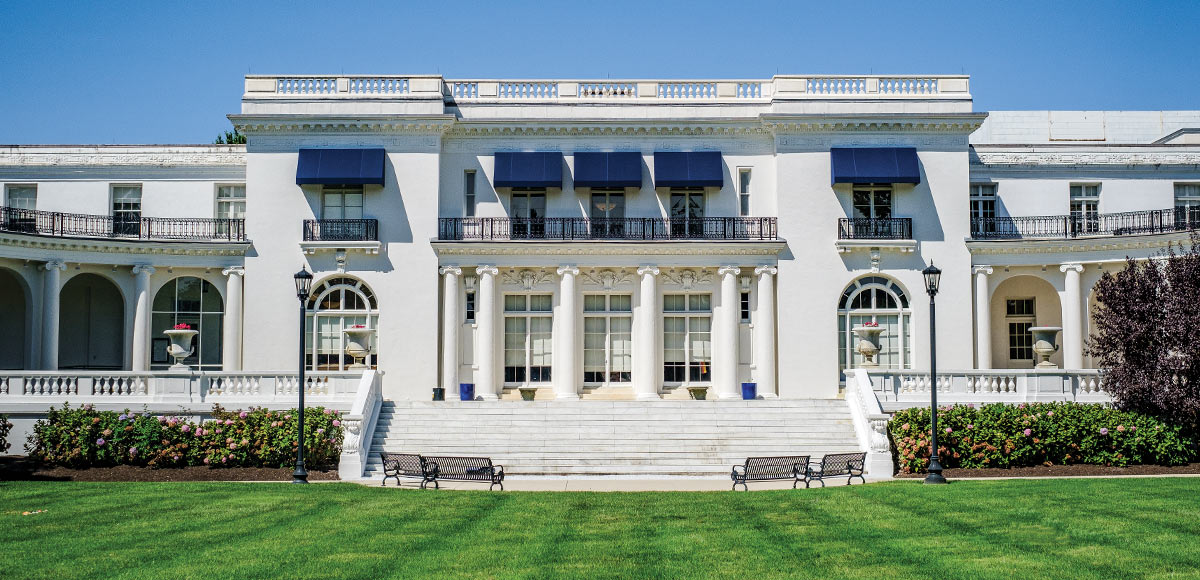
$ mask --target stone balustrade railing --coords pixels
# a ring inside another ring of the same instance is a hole
[[[273,403],[295,403],[300,387],[298,375],[294,372],[164,371],[160,372],[100,371],[0,371],[0,401],[7,403],[60,404],[66,401],[78,403],[107,401],[134,405],[142,403],[222,403],[255,405]],[[305,378],[305,395],[315,402],[349,401],[356,393],[362,372],[309,372]]]
[[[866,471],[875,478],[890,478],[895,471],[891,455],[891,446],[887,432],[887,426],[890,416],[884,412],[879,400],[872,387],[871,380],[865,371],[855,369],[847,370],[846,397],[860,449],[867,452]]]
[[[342,416],[342,425],[344,429],[342,450],[339,462],[339,476],[343,479],[358,479],[362,477],[365,470],[376,424],[383,401],[382,393],[381,372],[372,370],[364,373],[359,381],[349,412]]]
[[[928,371],[882,370],[868,370],[854,369],[858,376],[866,375],[876,396],[885,409],[890,411],[929,403],[931,390],[937,388],[939,404],[955,404],[1004,402],[1008,403],[1050,401],[1111,402],[1111,396],[1103,389],[1103,375],[1097,370],[1034,369],[1030,370],[952,370],[939,372],[935,380],[931,380]]]

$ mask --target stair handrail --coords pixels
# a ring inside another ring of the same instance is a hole
[[[866,464],[866,472],[879,479],[890,479],[895,471],[891,453],[891,444],[888,438],[887,425],[891,416],[885,413],[873,387],[870,377],[866,369],[846,369],[846,396],[859,447],[868,453]]]
[[[364,475],[367,463],[367,455],[371,446],[374,432],[383,401],[381,387],[383,372],[372,369],[364,371],[356,392],[350,411],[342,417],[343,436],[342,449],[338,467],[339,477],[344,480],[361,479]]]

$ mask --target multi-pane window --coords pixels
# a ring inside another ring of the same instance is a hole
[[[465,322],[471,323],[475,322],[476,314],[476,293],[472,290],[465,291]]]
[[[711,294],[668,294],[663,296],[664,324],[664,382],[682,384],[711,381]]]
[[[632,358],[632,340],[631,295],[584,295],[584,382],[593,384],[614,383],[626,383],[631,380]]]
[[[852,201],[855,218],[878,219],[888,219],[892,217],[892,186],[888,185],[862,184],[854,186],[852,190]]]
[[[670,193],[669,215],[671,224],[671,237],[699,237],[703,235],[703,231],[705,211],[705,193],[703,188],[673,188]]]
[[[246,208],[246,189],[244,185],[221,185],[217,187],[216,210],[216,219],[244,219]],[[217,222],[218,234],[228,233],[231,224],[225,222]]]
[[[740,322],[747,323],[751,322],[750,293],[745,291],[740,293],[739,305],[740,311]]]
[[[1187,224],[1197,224],[1200,220],[1200,183],[1177,183],[1174,187],[1176,221],[1178,225]]]
[[[119,235],[138,235],[140,231],[142,190],[140,185],[120,185],[112,187],[112,205],[113,233]]]
[[[625,204],[625,190],[621,188],[591,188],[591,201],[589,209],[593,237],[600,238],[621,238],[624,230]]]
[[[973,232],[990,233],[995,232],[996,225],[995,221],[996,213],[996,184],[971,184],[970,189],[970,211],[972,222],[972,228]]]
[[[545,237],[546,194],[544,188],[512,188],[510,213],[511,219],[511,236],[518,239],[523,238],[539,239]]]
[[[738,173],[739,214],[739,216],[750,216],[750,197],[751,175],[751,169],[747,168],[739,168]]]
[[[464,215],[467,217],[474,217],[476,212],[476,172],[473,170],[466,170],[464,173]]]
[[[1014,361],[1027,360],[1032,361],[1034,358],[1032,334],[1029,329],[1035,325],[1035,307],[1033,298],[1006,299],[1006,322],[1008,327],[1009,347],[1009,359]]]
[[[36,205],[37,189],[35,185],[12,185],[7,187],[5,205],[10,208],[25,210],[36,210]]]
[[[1070,188],[1070,213],[1073,233],[1096,233],[1099,229],[1099,185],[1073,184]]]
[[[334,187],[326,186],[322,192],[322,209],[321,220],[363,220],[363,190],[361,186],[351,186],[347,187],[339,186]]]
[[[165,369],[170,360],[166,353],[167,341],[162,331],[173,329],[177,324],[186,324],[198,333],[193,341],[193,353],[183,360],[184,364],[210,370],[220,370],[222,363],[222,348],[223,300],[217,288],[208,281],[197,277],[183,276],[171,280],[158,290],[152,303],[151,323],[152,369]]]
[[[912,330],[910,305],[906,294],[893,280],[880,276],[867,276],[856,281],[845,289],[838,303],[839,368],[843,370],[863,365],[864,359],[857,349],[858,337],[853,329],[871,322],[882,329],[879,339],[879,350],[875,360],[881,368],[912,368]]]
[[[550,381],[552,360],[552,299],[550,295],[534,295],[514,294],[504,296],[504,382],[510,384],[524,384]]]
[[[306,331],[305,345],[308,368],[312,370],[344,370],[354,363],[354,359],[345,353],[346,341],[344,330],[360,325],[366,328],[378,328],[378,309],[376,299],[371,289],[359,280],[347,277],[336,277],[323,282],[314,289],[307,304]],[[377,364],[377,336],[371,336],[370,353],[364,362],[374,369]]]

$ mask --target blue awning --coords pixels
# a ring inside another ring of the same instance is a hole
[[[642,183],[642,155],[637,152],[576,152],[574,156],[574,186],[579,187],[640,187]]]
[[[296,177],[296,183],[300,185],[307,184],[384,185],[385,150],[381,148],[371,149],[300,149]]]
[[[561,152],[496,152],[494,156],[495,166],[494,187],[544,187],[562,188],[562,175],[563,157]]]
[[[903,183],[920,184],[920,170],[916,149],[907,147],[885,147],[883,148],[831,148],[832,183]]]
[[[703,151],[699,152],[654,152],[655,187],[724,187],[724,171],[721,153],[716,151]]]

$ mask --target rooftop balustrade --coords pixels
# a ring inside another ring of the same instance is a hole
[[[649,241],[705,240],[777,240],[777,218],[737,217],[673,218],[616,218],[602,219],[580,218],[482,218],[439,218],[439,241],[487,240],[587,241],[606,240]]]
[[[163,218],[153,217],[127,218],[120,216],[51,212],[4,207],[0,211],[0,231],[40,236],[173,241],[238,242],[245,241],[244,219],[218,218]]]
[[[1050,216],[994,217],[974,217],[971,221],[971,235],[973,239],[987,240],[1042,239],[1062,239],[1171,233],[1200,229],[1200,208],[1181,208],[1101,214],[1085,214]]]

